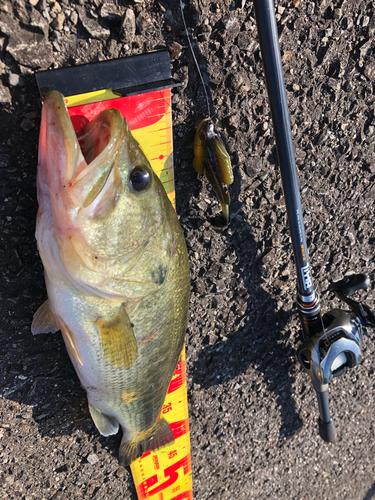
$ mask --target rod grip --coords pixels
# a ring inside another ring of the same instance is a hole
[[[323,422],[320,417],[319,420],[319,434],[322,439],[327,442],[332,442],[336,439],[337,435],[337,434],[334,423],[333,422],[331,418],[329,422]]]
[[[313,385],[317,395],[320,416],[319,419],[319,434],[322,439],[327,442],[333,442],[337,435],[336,431],[335,426],[330,415],[328,396],[328,384],[322,385],[318,383],[313,381]]]

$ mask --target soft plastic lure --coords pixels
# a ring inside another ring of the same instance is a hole
[[[184,16],[182,0],[180,0],[180,5],[184,26],[190,49],[198,71],[202,83],[207,105],[208,117],[202,120],[199,124],[195,135],[194,146],[194,157],[193,166],[199,175],[204,174],[212,186],[217,196],[222,208],[223,214],[223,219],[214,219],[221,225],[228,225],[230,220],[230,215],[229,211],[230,199],[228,187],[233,181],[233,172],[230,157],[220,136],[218,131],[211,118],[210,106],[206,87],[201,72],[194,53]]]
[[[229,155],[225,147],[213,122],[210,118],[206,118],[199,123],[195,136],[194,145],[194,159],[193,164],[194,168],[199,175],[204,174],[212,186],[217,196],[221,206],[223,214],[223,223],[228,226],[230,219],[229,209],[230,197],[228,187],[233,181],[233,172]]]

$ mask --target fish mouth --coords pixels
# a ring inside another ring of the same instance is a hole
[[[115,109],[109,109],[102,112],[76,134],[65,104],[64,97],[58,91],[52,91],[46,94],[43,104],[40,149],[42,156],[40,163],[45,162],[50,189],[62,192],[67,188],[71,199],[77,208],[85,208],[92,204],[99,196],[102,191],[114,184],[118,185],[120,181],[120,174],[116,170],[117,153],[121,147],[127,127],[124,127],[124,120],[120,112]]]

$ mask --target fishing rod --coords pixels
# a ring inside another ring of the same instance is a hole
[[[310,266],[304,226],[300,195],[283,74],[273,0],[254,0],[255,14],[272,117],[290,231],[297,274],[297,305],[302,327],[300,337],[301,343],[297,350],[297,357],[302,367],[310,377],[317,395],[319,410],[319,434],[326,442],[332,442],[336,436],[336,430],[330,413],[328,397],[328,386],[333,378],[341,375],[348,369],[357,365],[361,359],[361,344],[364,325],[375,325],[375,316],[368,306],[349,298],[355,291],[367,289],[370,282],[368,277],[362,274],[352,276],[335,284],[331,289],[339,298],[349,306],[350,311],[335,308],[322,315],[319,297],[315,290]]]

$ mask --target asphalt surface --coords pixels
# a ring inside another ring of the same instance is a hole
[[[194,130],[205,114],[204,94],[187,44],[178,4],[168,0],[136,2],[5,1],[0,4],[0,238],[1,297],[0,352],[0,499],[136,499],[130,470],[119,466],[116,455],[121,436],[102,438],[90,418],[85,397],[59,334],[31,336],[32,315],[47,297],[34,235],[37,204],[35,188],[40,104],[33,72],[131,55],[168,47],[171,53],[173,77],[185,84],[172,92],[177,210],[187,241],[191,270],[191,302],[186,347],[194,493],[195,499],[264,499],[369,500],[375,497],[374,434],[375,361],[374,330],[368,329],[363,338],[363,363],[330,384],[330,404],[338,435],[334,444],[325,444],[317,434],[318,405],[310,382],[295,360],[300,328],[295,305],[296,277],[252,3],[248,1],[189,2],[184,11],[217,120],[233,162],[235,181],[230,188],[232,221],[227,229],[216,228],[209,221],[221,211],[210,186],[192,169]],[[374,2],[327,1],[315,2],[298,0],[278,2],[276,8],[282,57],[311,265],[324,312],[341,304],[327,290],[331,283],[353,273],[368,273],[373,285],[356,296],[374,309],[374,268],[375,120]]]

